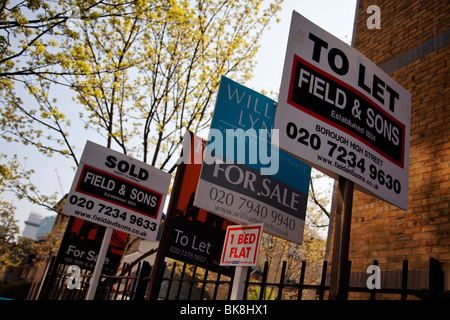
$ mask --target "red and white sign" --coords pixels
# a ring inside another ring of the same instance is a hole
[[[67,198],[63,212],[76,217],[98,224],[141,237],[151,241],[155,240],[158,232],[164,204],[169,187],[171,175],[138,160],[108,148],[101,146],[90,141],[87,141],[70,191]]]
[[[221,259],[220,265],[225,266],[254,266],[257,262],[260,241],[263,229],[263,224],[254,224],[256,225],[239,226],[241,225],[228,226]]]

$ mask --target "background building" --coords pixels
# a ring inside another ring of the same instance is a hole
[[[33,240],[37,240],[36,235],[40,224],[42,219],[44,218],[42,214],[34,212],[30,212],[29,216],[27,221],[25,221],[25,226],[24,230],[22,234],[23,237],[29,238]]]
[[[52,230],[52,228],[56,218],[56,215],[52,216],[44,217],[41,221],[36,233],[36,239],[39,240],[43,240]]]
[[[409,287],[426,288],[428,284],[428,273],[429,259],[434,258],[439,260],[444,271],[445,279],[445,289],[449,291],[450,247],[450,166],[450,93],[449,82],[450,48],[449,44],[450,24],[450,3],[446,0],[437,1],[417,0],[381,1],[373,0],[367,1],[359,0],[358,4],[354,42],[354,47],[380,67],[412,94],[408,211],[404,211],[383,201],[357,191],[354,191],[349,258],[352,262],[352,271],[364,272],[374,259],[378,260],[382,273],[382,287],[398,285],[403,259],[409,260],[409,269],[417,273],[414,281],[411,277]],[[377,5],[380,9],[380,29],[369,28],[367,21],[374,13],[366,10],[371,5]]]

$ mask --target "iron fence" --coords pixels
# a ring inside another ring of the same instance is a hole
[[[166,271],[161,284],[159,298],[166,300],[229,300],[230,298],[234,275],[224,275],[224,271],[221,267],[217,272],[207,269],[200,268],[194,265],[190,265],[186,263],[181,263],[174,261],[169,268],[165,265]]]
[[[385,299],[395,300],[418,299],[432,300],[435,299],[450,299],[449,282],[449,270],[444,271],[436,259],[430,258],[429,270],[420,270],[424,273],[428,273],[428,277],[424,279],[413,288],[407,285],[415,282],[411,280],[411,275],[418,275],[417,270],[408,270],[408,260],[403,260],[402,268],[401,272],[381,271],[381,289],[370,289],[366,284],[366,279],[370,276],[364,272],[365,277],[361,277],[361,272],[351,272],[351,261],[348,261],[349,267],[349,271],[347,289],[347,297],[351,299],[366,299],[370,300]],[[264,267],[261,277],[251,279],[252,270],[248,270],[246,281],[244,300],[254,299],[261,300],[304,300],[305,294],[309,292],[308,299],[321,300],[328,298],[330,288],[329,283],[329,273],[327,273],[328,262],[324,260],[321,270],[320,280],[316,283],[311,283],[305,284],[305,279],[306,261],[302,262],[299,279],[290,279],[286,280],[286,260],[282,265],[281,273],[278,281],[274,282],[266,282],[270,271],[266,261]],[[388,275],[395,274],[398,279],[401,283],[401,287],[389,287]],[[378,266],[378,261],[374,260],[373,264]]]
[[[151,267],[148,262],[140,262],[133,268],[124,263],[122,268],[123,272],[118,275],[112,275],[102,274],[98,286],[95,297],[96,300],[143,300],[150,278]],[[54,258],[52,258],[37,300],[85,300],[92,275],[92,271],[81,269],[79,276],[79,286],[74,288],[68,285],[69,278],[73,274],[66,271],[69,265],[56,263]]]
[[[430,259],[429,270],[409,270],[407,260],[403,261],[401,271],[381,271],[381,289],[369,289],[366,285],[366,280],[369,275],[364,272],[351,272],[351,263],[349,260],[349,270],[347,291],[349,299],[368,299],[372,300],[385,299],[405,300],[410,299],[450,299],[449,284],[450,286],[449,270],[443,271],[438,260]],[[245,281],[244,300],[321,300],[328,299],[330,287],[329,282],[328,262],[324,261],[319,271],[317,280],[311,281],[305,277],[307,265],[306,261],[302,261],[299,276],[295,279],[287,276],[287,263],[283,262],[280,275],[276,279],[269,283],[268,278],[275,278],[272,273],[266,261],[262,271],[249,268]],[[175,261],[170,264],[166,263],[158,298],[162,300],[230,300],[234,275],[222,269],[214,270],[205,269],[186,263]],[[96,300],[145,300],[150,278],[151,266],[146,262],[141,262],[132,268],[128,265],[123,265],[120,275],[102,275],[99,284],[95,297]],[[79,288],[71,289],[66,285],[71,274],[66,272],[68,265],[56,264],[53,260],[48,270],[38,298],[42,300],[84,300],[89,287],[89,283],[92,276],[91,271],[81,270]],[[376,260],[372,263],[378,265]]]

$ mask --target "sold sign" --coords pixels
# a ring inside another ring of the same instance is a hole
[[[264,224],[256,224],[254,225],[241,226],[237,225],[228,227],[222,254],[220,265],[227,266],[252,266],[256,265],[263,225]]]

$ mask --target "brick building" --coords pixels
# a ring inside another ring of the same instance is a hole
[[[401,270],[403,258],[409,260],[409,270],[424,270],[423,283],[415,283],[415,287],[426,287],[429,258],[439,259],[445,274],[445,289],[449,291],[450,251],[450,164],[450,90],[449,86],[450,70],[450,48],[449,44],[450,26],[450,3],[446,0],[400,0],[396,1],[360,0],[358,6],[353,46],[379,66],[412,94],[408,211],[406,211],[355,190],[353,198],[353,206],[349,258],[352,262],[352,271],[365,271],[375,258],[385,275],[399,273],[395,270]],[[381,29],[368,29],[367,21],[371,14],[366,11],[371,4],[380,7]]]

